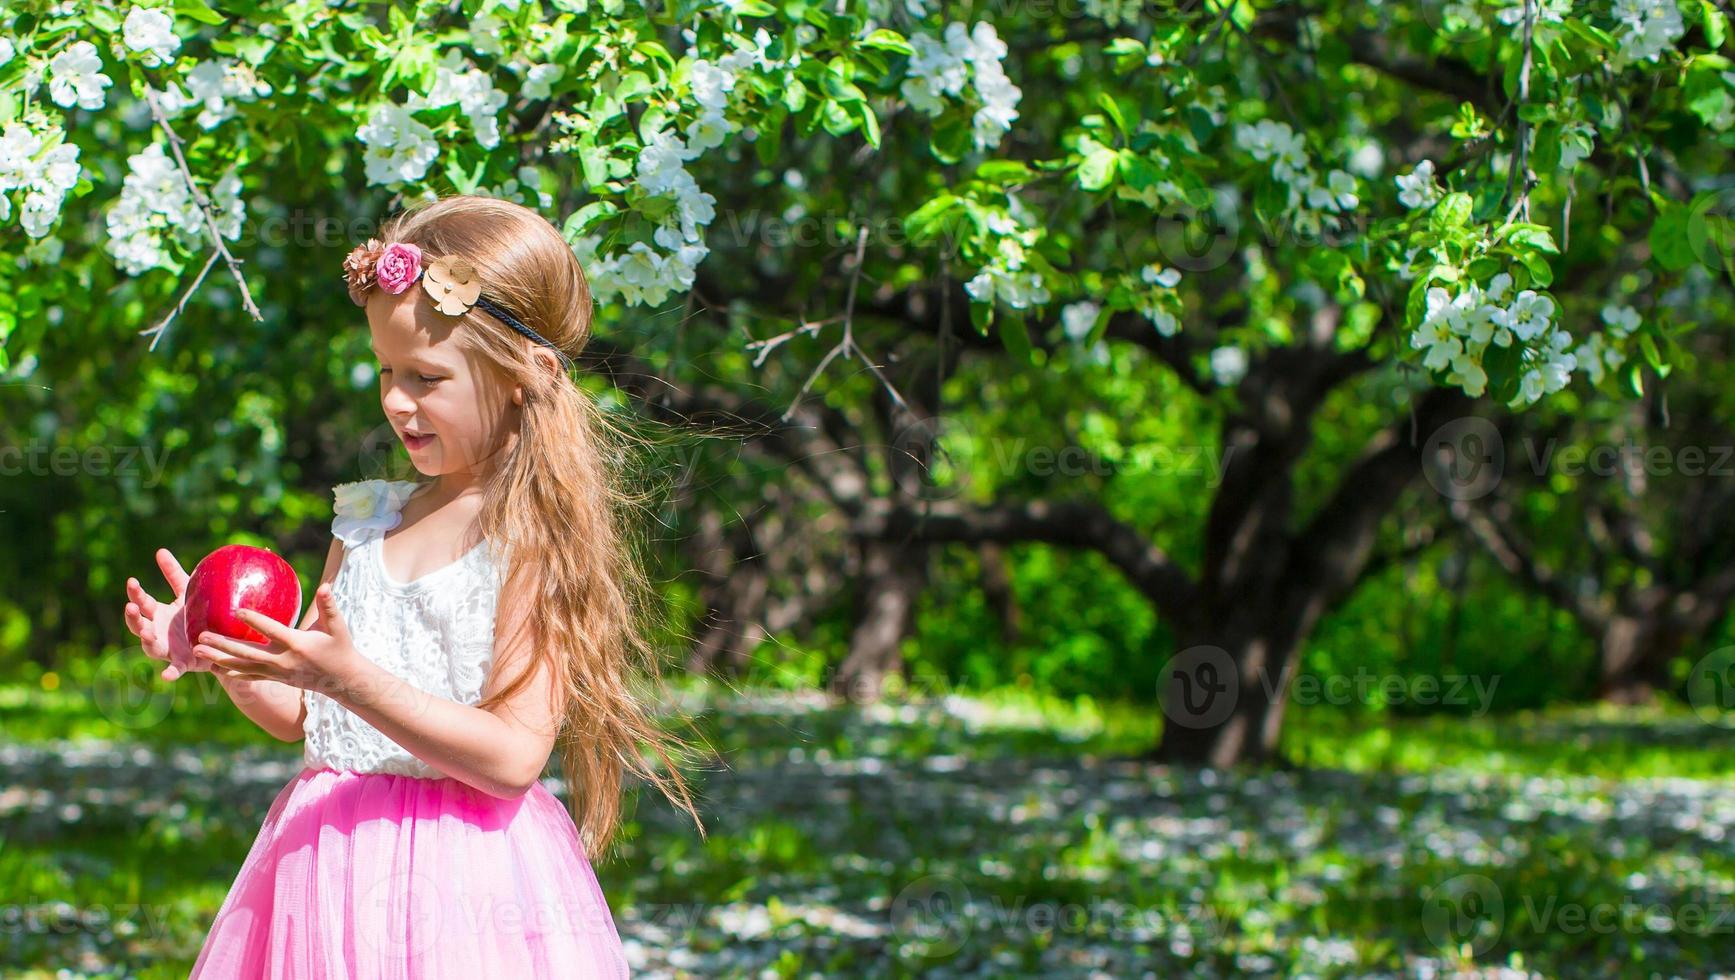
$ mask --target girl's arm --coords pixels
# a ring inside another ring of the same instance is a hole
[[[285,742],[293,742],[304,738],[303,725],[306,713],[302,690],[287,683],[264,679],[249,679],[231,676],[223,672],[214,672],[231,700],[242,713],[271,735]],[[335,538],[331,542],[319,584],[334,580],[341,565],[344,545]],[[319,604],[311,601],[298,628],[309,630],[319,617]]]
[[[349,673],[332,697],[425,763],[490,795],[508,799],[520,797],[538,782],[554,745],[560,715],[552,671],[538,668],[527,684],[508,700],[490,709],[469,706],[420,690],[363,657],[353,660]],[[527,612],[531,604],[518,600],[503,587],[499,598],[493,668],[482,693],[485,699],[517,676],[531,654]]]

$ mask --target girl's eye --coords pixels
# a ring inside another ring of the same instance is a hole
[[[423,383],[432,384],[444,379],[437,377],[432,377],[423,375],[419,378]]]

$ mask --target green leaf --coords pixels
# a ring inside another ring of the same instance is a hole
[[[1004,347],[1013,357],[1023,363],[1030,363],[1032,359],[1032,351],[1024,318],[1021,314],[1011,314],[999,318],[998,333]]]
[[[173,7],[175,14],[209,25],[221,25],[227,22],[225,18],[212,9],[204,0],[176,0]]]
[[[987,336],[989,328],[994,320],[994,307],[993,303],[973,302],[970,305],[969,314],[971,322],[979,334]]]
[[[755,154],[764,167],[773,167],[782,151],[782,134],[788,115],[786,110],[774,107],[766,113],[759,127],[758,137],[754,142]]]
[[[446,162],[445,173],[455,189],[461,194],[473,194],[480,185],[486,171],[487,161],[486,157],[478,161],[473,171],[466,171],[457,156],[453,156]]]
[[[1473,202],[1468,194],[1461,192],[1454,192],[1446,195],[1435,205],[1430,215],[1430,225],[1439,230],[1447,230],[1466,226],[1470,221],[1473,211]]]
[[[1553,279],[1552,269],[1546,259],[1540,254],[1533,252],[1520,254],[1519,260],[1530,275],[1534,284],[1538,287],[1547,287],[1552,283]]]
[[[1128,134],[1127,122],[1122,112],[1121,108],[1112,96],[1105,92],[1099,92],[1097,96],[1097,103],[1114,123],[1116,129],[1124,136]]]
[[[808,92],[806,85],[798,78],[790,78],[782,93],[782,102],[789,113],[799,113],[806,104]]]
[[[1563,25],[1569,33],[1573,34],[1582,40],[1598,47],[1605,51],[1613,52],[1618,48],[1618,44],[1610,34],[1603,30],[1588,24],[1574,17],[1568,17],[1563,20]]]
[[[1493,400],[1502,403],[1508,403],[1518,395],[1523,365],[1519,346],[1514,344],[1505,347],[1490,345],[1484,353],[1482,365],[1488,378],[1486,395]]]
[[[834,73],[829,71],[824,75],[823,84],[827,94],[836,101],[841,103],[862,102],[866,101],[866,95],[858,86]]]
[[[1021,182],[1029,179],[1035,174],[1028,165],[1021,161],[998,159],[989,159],[981,162],[976,169],[976,175],[984,180],[996,183],[1008,183]]]
[[[828,133],[834,136],[841,136],[850,132],[857,128],[859,121],[853,110],[854,103],[847,105],[832,99],[827,99],[821,104],[820,115],[822,125]]]
[[[119,33],[122,29],[122,23],[119,17],[113,10],[102,4],[92,4],[85,9],[84,14],[87,21],[91,26],[105,33]]]
[[[1695,258],[1688,232],[1688,210],[1671,203],[1665,206],[1653,223],[1648,238],[1653,257],[1665,270],[1678,272],[1684,270],[1694,264]]]
[[[927,201],[904,219],[904,229],[918,244],[927,242],[937,236],[946,217],[962,203],[958,197],[947,192]]]
[[[1506,240],[1515,245],[1520,245],[1551,254],[1558,254],[1559,250],[1552,237],[1551,230],[1545,226],[1531,223],[1514,223],[1506,228]]]
[[[1727,37],[1728,18],[1712,0],[1699,0],[1699,7],[1707,45],[1714,51],[1722,48]]]
[[[1091,191],[1099,191],[1107,187],[1114,178],[1118,164],[1118,154],[1113,148],[1099,146],[1084,157],[1078,168],[1078,182],[1083,189]]]
[[[971,145],[971,132],[969,126],[965,120],[955,115],[948,115],[933,131],[930,137],[930,148],[936,158],[943,163],[956,163],[967,153]]]
[[[896,31],[880,28],[873,31],[858,42],[862,46],[895,52],[907,55],[914,54],[914,49],[904,37]]]
[[[1153,186],[1161,180],[1163,174],[1149,158],[1127,149],[1123,149],[1117,152],[1119,169],[1127,185],[1133,190],[1141,192]]]
[[[587,133],[578,141],[578,153],[585,181],[589,187],[596,188],[606,183],[609,178],[608,166],[609,162],[609,154],[595,144],[593,134]]]
[[[1471,279],[1478,281],[1486,281],[1501,272],[1504,264],[1501,259],[1490,256],[1482,256],[1472,261],[1469,265],[1467,271]]]
[[[623,103],[631,100],[635,97],[652,92],[654,88],[652,81],[643,71],[628,71],[621,79],[611,94],[617,100]]]
[[[1640,335],[1639,341],[1641,350],[1650,366],[1661,374],[1665,370],[1665,365],[1652,335],[1648,332]]]
[[[880,145],[881,139],[881,128],[871,104],[864,100],[850,105],[860,122],[864,137],[869,145],[877,149]]]
[[[618,213],[618,206],[611,200],[599,200],[588,203],[567,217],[563,225],[563,235],[570,242],[585,234],[592,226],[608,217]]]
[[[739,0],[733,7],[734,12],[740,16],[766,18],[773,17],[776,13],[776,8],[764,0]]]

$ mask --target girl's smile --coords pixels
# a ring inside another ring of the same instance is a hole
[[[406,448],[413,452],[419,451],[430,446],[436,437],[431,434],[416,434],[406,431],[399,431]]]

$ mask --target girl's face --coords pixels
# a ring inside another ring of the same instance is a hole
[[[480,480],[496,456],[509,450],[518,428],[521,395],[500,370],[480,357],[462,350],[454,335],[462,323],[435,310],[418,283],[398,295],[372,289],[366,310],[378,368],[382,409],[420,474],[435,477],[451,476],[464,485]]]

